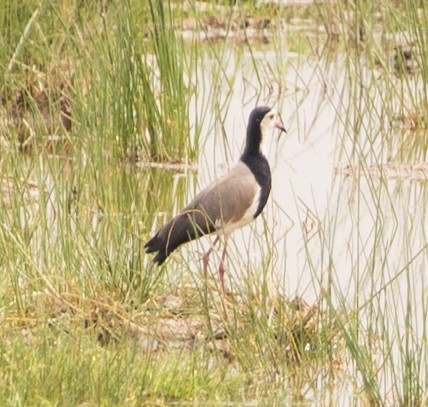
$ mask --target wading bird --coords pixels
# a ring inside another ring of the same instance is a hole
[[[156,253],[153,261],[159,265],[163,264],[169,255],[181,245],[204,235],[214,233],[218,234],[211,247],[203,256],[203,270],[207,276],[209,257],[213,248],[218,243],[221,234],[225,236],[224,247],[220,261],[219,272],[221,285],[224,292],[224,275],[225,271],[224,262],[227,250],[227,240],[231,232],[248,224],[260,214],[265,206],[271,190],[271,171],[267,160],[261,150],[261,143],[268,132],[275,128],[285,132],[283,125],[279,122],[277,112],[265,106],[255,108],[250,115],[247,130],[245,149],[237,164],[225,175],[209,185],[193,198],[189,205],[184,208],[179,214],[166,224],[144,245],[147,253]]]

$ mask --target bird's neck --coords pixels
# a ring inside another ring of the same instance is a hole
[[[260,128],[260,125],[255,123],[255,124],[250,125],[247,129],[246,145],[243,153],[243,157],[246,156],[256,156],[262,154],[260,147],[261,147],[262,135]]]

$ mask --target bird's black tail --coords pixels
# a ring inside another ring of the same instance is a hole
[[[146,248],[146,253],[153,253],[158,252],[154,258],[153,261],[159,265],[163,264],[168,256],[166,252],[166,244],[157,236],[159,235],[156,235],[144,245],[145,250]]]
[[[207,216],[202,210],[189,211],[180,214],[161,228],[154,237],[147,242],[144,246],[146,249],[146,253],[157,253],[154,258],[153,261],[159,265],[163,264],[169,255],[181,245],[205,234],[214,232],[216,228],[212,221],[207,220]]]
[[[153,261],[159,265],[162,265],[166,260],[168,256],[165,250],[163,251],[159,251],[155,257],[154,256]]]

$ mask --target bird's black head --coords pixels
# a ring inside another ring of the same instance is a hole
[[[278,115],[276,111],[266,106],[258,106],[250,114],[247,130],[247,139],[244,154],[253,155],[260,153],[260,147],[264,134],[274,127],[278,128],[282,131],[286,131],[282,125],[278,120]]]
[[[254,123],[258,123],[260,124],[263,119],[267,113],[268,113],[272,110],[270,107],[264,106],[259,106],[252,110],[250,114],[249,121],[250,124],[254,122]]]

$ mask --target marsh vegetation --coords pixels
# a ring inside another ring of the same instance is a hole
[[[428,277],[428,216],[426,211],[428,194],[428,9],[424,2],[413,0],[284,2],[228,1],[67,1],[4,0],[0,12],[0,148],[0,319],[0,405],[166,405],[170,403],[250,405],[359,405],[424,406],[428,400]],[[233,236],[226,280],[230,296],[220,294],[215,262],[207,279],[201,274],[200,253],[210,245],[209,237],[182,248],[159,270],[142,247],[154,230],[186,204],[191,196],[237,160],[244,141],[246,120],[253,106],[262,104],[276,106],[288,131],[287,137],[270,139],[267,153],[273,172],[273,192],[263,217]]]

